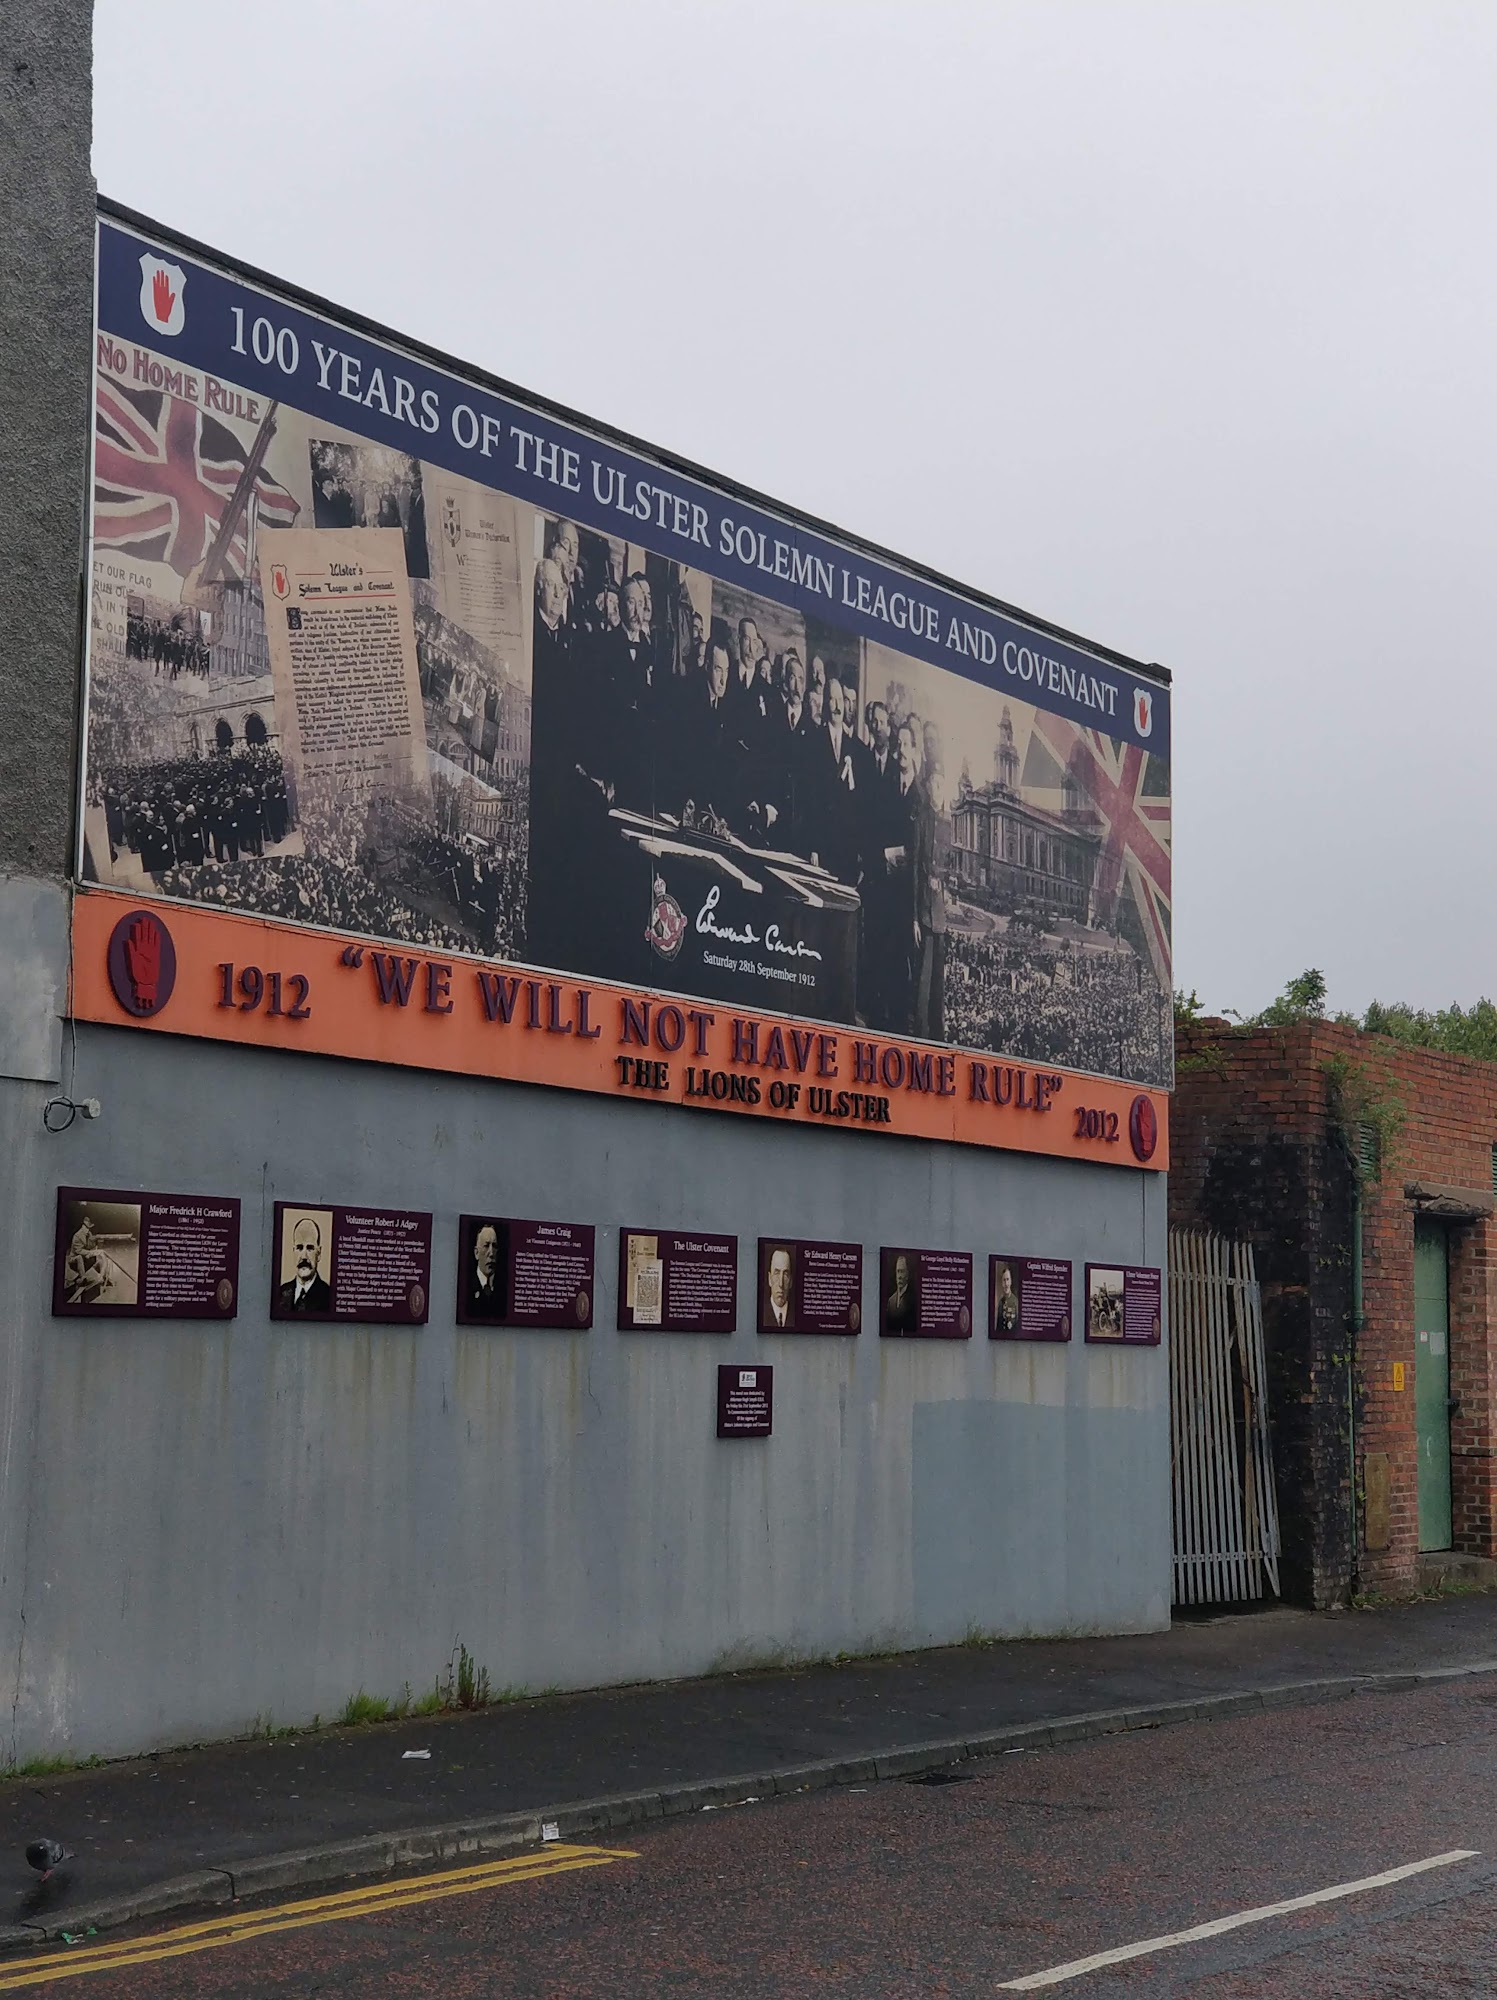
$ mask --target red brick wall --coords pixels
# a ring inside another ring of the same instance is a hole
[[[1171,1135],[1170,1212],[1174,1226],[1212,1228],[1253,1241],[1263,1287],[1280,1504],[1293,1593],[1319,1604],[1339,1601],[1351,1586],[1395,1595],[1414,1587],[1418,1545],[1413,1276],[1414,1209],[1403,1189],[1412,1180],[1490,1191],[1497,1126],[1497,1064],[1414,1049],[1331,1022],[1248,1030],[1200,1022],[1179,1032]],[[1497,1230],[1486,1220],[1450,1226],[1451,1392],[1461,1403],[1452,1420],[1453,1536],[1458,1551],[1497,1556]],[[1338,1069],[1345,1115],[1353,1119],[1368,1096],[1402,1112],[1375,1178],[1362,1185],[1363,1323],[1352,1330],[1351,1217],[1356,1186],[1336,1109]],[[1388,1547],[1367,1548],[1363,1472],[1367,1453],[1388,1455]],[[1351,1494],[1348,1378],[1355,1394],[1356,1497]],[[1404,1363],[1404,1389],[1394,1389],[1394,1363]]]

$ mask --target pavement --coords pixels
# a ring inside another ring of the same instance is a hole
[[[51,1776],[0,1782],[0,1950],[287,1889],[320,1887],[593,1835],[737,1801],[912,1775],[1018,1746],[1040,1746],[1497,1672],[1497,1597],[1472,1595],[1324,1616],[1281,1608],[1177,1623],[1169,1632],[1138,1636],[980,1644],[898,1656],[534,1699],[468,1713],[206,1746]],[[42,1885],[23,1860],[26,1842],[44,1835],[64,1841],[77,1858]]]

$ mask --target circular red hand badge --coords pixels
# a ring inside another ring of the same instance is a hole
[[[1133,1100],[1129,1116],[1129,1130],[1131,1145],[1137,1159],[1145,1163],[1153,1157],[1158,1144],[1158,1118],[1151,1099],[1141,1093]]]
[[[173,941],[165,923],[152,912],[137,910],[122,917],[112,930],[107,953],[107,967],[112,991],[125,1012],[137,1018],[154,1016],[165,1007],[173,991],[177,967]]]

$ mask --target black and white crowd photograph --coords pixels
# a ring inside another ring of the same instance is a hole
[[[284,410],[272,432],[269,472],[240,503],[237,527],[226,530],[235,501],[197,481],[206,562],[193,542],[139,539],[139,521],[114,494],[129,470],[113,469],[108,550],[96,557],[83,858],[89,880],[433,949],[511,958],[525,956],[529,821],[529,696],[519,655],[505,661],[454,619],[430,573],[421,463],[409,455],[356,440],[307,436],[306,420]],[[330,529],[370,526],[399,529],[412,591],[429,784],[380,794],[338,775],[299,775],[284,710],[296,697],[276,687],[269,660],[256,526],[298,517]]]
[[[380,789],[297,766],[295,722],[269,668],[253,493],[233,539],[206,527],[209,563],[151,562],[92,653],[84,869],[94,880],[435,950],[505,959],[1155,1085],[1171,1077],[1169,771],[1164,761],[635,543],[460,482],[402,452],[318,433],[285,411],[273,437],[266,518],[328,529],[398,528],[406,554],[426,767],[415,782]],[[491,575],[472,556],[486,505],[499,526]]]
[[[1172,1043],[1168,955],[1168,771],[1139,752],[1119,761],[1116,746],[955,675],[809,620],[792,609],[552,517],[533,574],[530,933],[539,960],[602,976],[679,986],[870,1028],[1158,1084],[1169,1079]],[[772,983],[776,945],[797,981],[789,990]],[[680,919],[654,920],[663,901]]]

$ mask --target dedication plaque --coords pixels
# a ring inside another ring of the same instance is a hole
[[[728,1333],[735,1329],[737,1312],[737,1236],[651,1230],[620,1230],[618,1326],[620,1331],[645,1330],[676,1332]]]
[[[1069,1341],[1072,1333],[1072,1297],[1073,1267],[1070,1260],[1030,1258],[1004,1254],[989,1256],[989,1338],[997,1340]]]
[[[332,1207],[277,1201],[274,1206],[274,1253],[270,1313],[271,1318],[368,1323],[425,1324],[428,1314],[432,1220],[430,1213],[371,1207]]]
[[[58,1187],[52,1312],[60,1316],[233,1318],[237,1312],[240,1202],[235,1198]]]
[[[1087,1309],[1085,1338],[1089,1342],[1148,1345],[1159,1345],[1162,1337],[1162,1279],[1159,1267],[1128,1267],[1087,1263],[1086,1269]]]
[[[972,1325],[973,1259],[968,1252],[884,1248],[880,1251],[880,1332],[883,1337],[971,1338]]]
[[[764,1237],[758,1241],[758,1330],[760,1334],[857,1334],[861,1325],[862,1247],[856,1244]]]
[[[772,1430],[773,1372],[772,1366],[723,1364],[717,1370],[717,1434],[719,1438],[768,1437]]]
[[[587,1225],[475,1215],[460,1216],[456,1317],[459,1323],[525,1328],[587,1330],[592,1326],[595,1228]]]

